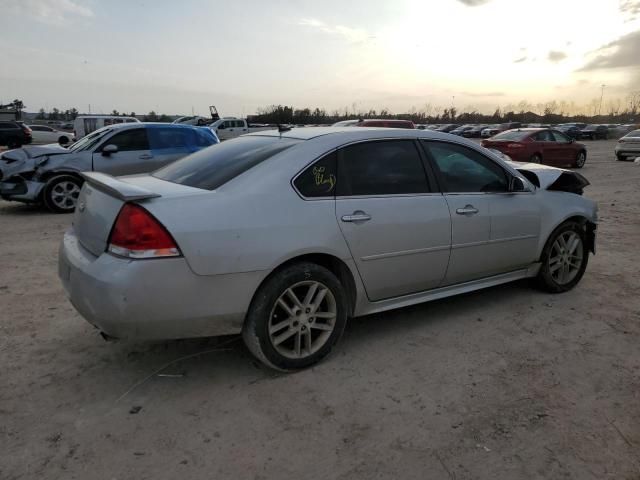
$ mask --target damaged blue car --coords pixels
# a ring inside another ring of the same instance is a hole
[[[59,145],[30,146],[5,152],[0,156],[0,199],[43,204],[52,212],[69,213],[74,211],[83,181],[82,172],[102,172],[114,176],[148,173],[192,153],[219,143],[217,136],[208,128],[185,125],[156,123],[130,123],[109,126],[99,129],[66,148]]]

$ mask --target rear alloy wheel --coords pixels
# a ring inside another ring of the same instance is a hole
[[[334,274],[322,266],[309,263],[301,263],[289,266],[271,276],[257,292],[249,310],[243,331],[243,338],[250,351],[267,366],[282,371],[289,371],[305,368],[318,362],[329,353],[342,334],[346,323],[347,313],[347,301],[344,289]]]
[[[531,157],[530,162],[533,163],[538,163],[538,164],[542,162],[542,158],[539,154],[535,154]]]
[[[585,165],[586,159],[586,152],[582,151],[577,155],[575,164],[576,168],[581,168]]]
[[[74,211],[81,190],[82,180],[72,175],[58,175],[49,179],[45,185],[43,192],[43,201],[46,207],[51,211],[55,213],[70,213]]]
[[[585,241],[586,237],[583,225],[576,222],[566,222],[560,226],[553,232],[544,248],[541,258],[541,268],[537,278],[539,286],[545,290],[554,293],[560,293],[572,289],[581,279],[587,266],[588,260],[588,250]]]

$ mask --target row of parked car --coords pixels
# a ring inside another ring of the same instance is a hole
[[[472,125],[446,124],[433,125],[419,124],[415,128],[433,130],[452,134],[468,138],[489,138],[499,133],[509,130],[519,128],[554,128],[574,139],[590,139],[590,140],[619,138],[632,131],[638,128],[638,125],[632,124],[601,124],[569,123],[554,125],[533,123],[529,124],[524,124],[520,122],[508,122],[506,123],[489,125],[485,124]]]

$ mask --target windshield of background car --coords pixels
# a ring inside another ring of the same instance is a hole
[[[215,190],[227,182],[262,162],[287,149],[301,142],[301,140],[286,138],[263,136],[246,136],[227,141],[200,151],[168,165],[153,173],[154,177],[171,182],[202,189]]]
[[[531,132],[525,131],[519,131],[509,131],[501,133],[495,136],[493,140],[503,140],[516,141],[520,141],[524,139],[529,136]]]
[[[107,134],[113,129],[110,128],[102,128],[84,137],[70,146],[69,149],[70,152],[78,152],[88,150],[92,148]]]

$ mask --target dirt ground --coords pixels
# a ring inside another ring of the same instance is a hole
[[[352,321],[335,353],[319,366],[293,375],[276,375],[254,363],[238,337],[153,344],[107,343],[71,308],[57,278],[57,247],[72,217],[48,214],[37,208],[0,201],[0,479],[14,479],[457,479],[640,479],[640,208],[640,164],[615,162],[612,141],[589,142],[589,157],[583,173],[592,183],[585,194],[599,202],[601,221],[598,232],[597,255],[592,257],[584,279],[574,291],[560,295],[542,294],[523,282]]]

